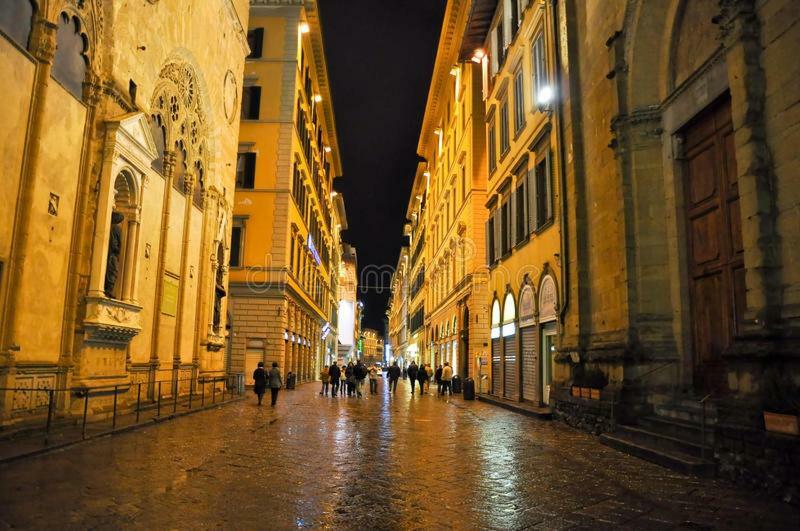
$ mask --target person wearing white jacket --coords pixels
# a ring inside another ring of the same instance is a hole
[[[452,386],[453,370],[449,363],[450,362],[445,362],[442,370],[441,381],[442,384],[441,389],[441,394],[448,394],[452,397]]]

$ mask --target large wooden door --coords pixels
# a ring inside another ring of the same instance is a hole
[[[693,342],[694,384],[698,391],[709,392],[721,389],[724,383],[722,355],[731,345],[743,317],[745,301],[743,252],[737,176],[729,98],[725,98],[706,110],[683,131],[685,146],[685,192]]]

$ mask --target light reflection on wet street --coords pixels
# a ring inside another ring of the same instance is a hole
[[[480,402],[465,402],[458,396],[449,401],[435,396],[412,396],[402,381],[395,396],[389,396],[382,381],[378,395],[363,399],[319,397],[316,384],[281,392],[277,409],[256,406],[251,393],[245,401],[126,434],[98,440],[52,454],[0,467],[0,526],[26,528],[269,528],[326,527],[344,529],[456,529],[593,528],[615,527],[665,529],[678,527],[723,528],[793,528],[800,520],[800,513],[783,503],[759,499],[753,492],[740,490],[724,482],[687,477],[602,446],[594,438],[554,422],[533,420]]]

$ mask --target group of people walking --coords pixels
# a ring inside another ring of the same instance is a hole
[[[378,374],[379,368],[374,365],[367,367],[360,359],[356,363],[350,362],[341,369],[335,361],[329,366],[324,366],[321,372],[320,376],[322,384],[320,395],[327,396],[330,388],[331,396],[354,396],[360,398],[363,396],[365,381],[369,379],[370,389],[370,394],[377,394],[378,382]]]
[[[262,405],[262,400],[268,386],[271,392],[271,404],[274,408],[276,404],[279,391],[283,385],[281,376],[277,362],[273,362],[269,372],[265,371],[263,362],[259,362],[253,374],[254,386],[254,392],[258,398],[258,406]]]
[[[319,395],[344,396],[362,398],[364,391],[365,381],[369,381],[371,396],[378,393],[379,366],[373,365],[368,367],[359,360],[339,367],[335,361],[329,366],[324,366],[320,375],[322,386]],[[418,384],[420,395],[424,395],[426,389],[429,393],[431,380],[437,384],[437,395],[452,395],[453,370],[447,361],[434,370],[430,364],[417,365],[414,361],[403,372],[396,361],[387,370],[390,393],[396,392],[397,383],[401,376],[407,375],[411,384],[411,393],[415,395],[415,385]],[[254,392],[258,398],[258,406],[262,405],[263,397],[268,387],[271,392],[271,405],[276,406],[279,391],[284,386],[277,362],[273,362],[270,370],[266,372],[263,362],[259,362],[253,374]]]
[[[453,370],[448,361],[441,365],[434,371],[430,364],[425,364],[417,365],[413,360],[406,370],[406,374],[410,380],[412,396],[415,392],[415,384],[418,383],[419,392],[422,396],[426,390],[430,393],[430,382],[433,381],[437,384],[437,393],[439,396],[444,395],[453,395],[452,386]],[[388,369],[389,388],[392,393],[396,392],[397,383],[402,373],[397,361]]]

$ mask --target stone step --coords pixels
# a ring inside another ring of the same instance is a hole
[[[603,444],[637,457],[683,473],[707,477],[715,477],[716,467],[713,462],[701,459],[676,451],[664,451],[647,445],[619,433],[601,435],[600,440]]]
[[[686,399],[680,399],[675,401],[664,404],[656,405],[653,410],[657,416],[679,420],[700,425],[703,421],[703,405],[697,401]],[[717,414],[716,409],[710,402],[706,407],[705,417],[707,425],[712,425],[716,423],[717,419]]]
[[[714,429],[711,423],[707,424],[704,439],[702,424],[699,424],[669,417],[665,417],[653,415],[638,418],[635,423],[640,427],[649,431],[699,444],[703,444],[712,445],[714,440]]]
[[[652,431],[635,426],[617,425],[615,432],[616,435],[625,436],[629,439],[658,450],[669,452],[676,452],[698,458],[702,458],[705,451],[705,456],[713,456],[713,449],[709,446],[704,446],[700,443]]]

